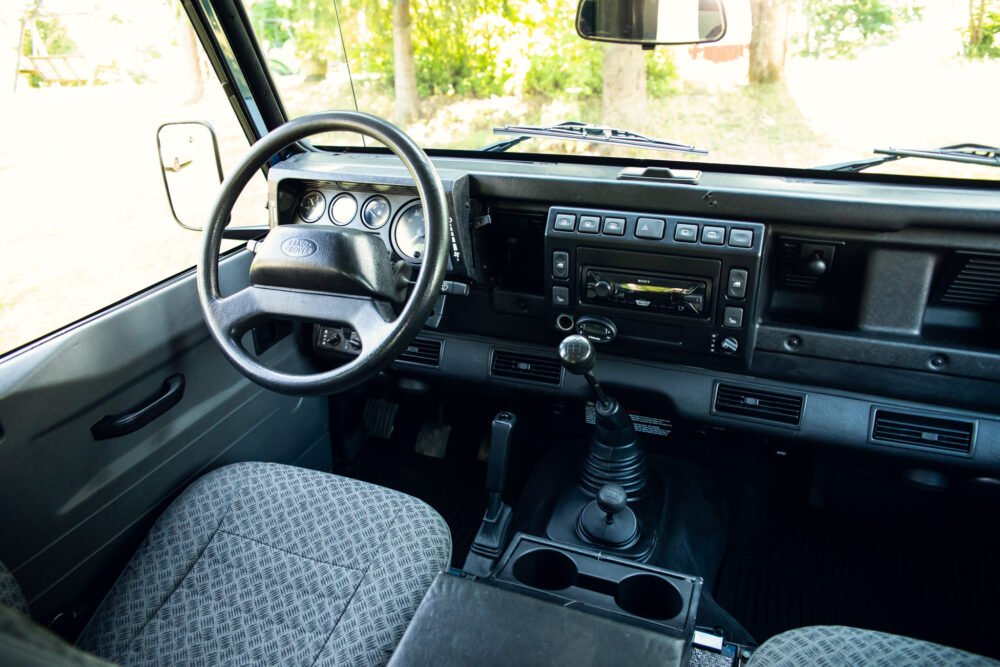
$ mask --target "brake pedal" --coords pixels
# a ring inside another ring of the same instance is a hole
[[[389,440],[394,432],[396,417],[400,406],[395,402],[384,399],[367,399],[363,411],[363,423],[366,436]]]
[[[434,458],[444,458],[446,454],[448,441],[450,436],[451,425],[442,423],[430,422],[426,422],[422,426],[417,436],[415,446],[415,452],[422,455]]]

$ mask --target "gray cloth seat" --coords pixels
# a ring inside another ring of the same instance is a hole
[[[748,663],[748,667],[894,667],[904,665],[911,667],[968,667],[1000,664],[996,661],[957,649],[928,642],[886,633],[843,626],[810,626],[787,631],[769,639],[756,650]]]
[[[286,665],[385,665],[434,577],[449,565],[451,535],[443,519],[423,502],[400,493],[347,478],[275,464],[238,464],[221,468],[199,479],[181,494],[160,517],[79,638],[77,646],[111,662],[124,665],[247,664]]]

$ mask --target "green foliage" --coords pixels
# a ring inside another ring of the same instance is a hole
[[[967,57],[976,59],[993,58],[1000,58],[1000,3],[995,0],[972,0],[969,6],[970,12],[968,25],[963,32],[963,47],[964,53]]]
[[[574,26],[576,0],[409,0],[412,42],[416,64],[417,88],[420,96],[452,95],[484,97],[492,95],[538,95],[554,98],[588,97],[601,93],[604,45],[579,39]],[[272,48],[283,44],[278,26],[293,24],[295,48],[303,59],[338,61],[342,58],[333,0],[246,0],[258,36]],[[392,88],[394,75],[392,0],[337,0],[352,72],[357,80],[374,86]],[[659,96],[671,94],[677,76],[667,50],[660,49],[647,55],[649,94]]]
[[[920,20],[922,13],[922,4],[916,0],[803,0],[802,10],[807,23],[805,33],[799,38],[803,54],[815,57],[851,57],[864,47],[886,43],[896,36],[900,27],[905,23]]]
[[[76,53],[77,45],[69,35],[67,29],[56,16],[45,16],[36,18],[33,23],[37,32],[35,36],[41,43],[48,55],[62,55]],[[35,52],[32,37],[29,31],[24,38],[22,55],[43,55]]]

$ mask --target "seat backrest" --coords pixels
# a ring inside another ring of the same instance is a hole
[[[13,575],[1,561],[0,564],[0,606],[4,606],[9,607],[23,614],[28,614],[28,608],[26,600],[16,580]]]

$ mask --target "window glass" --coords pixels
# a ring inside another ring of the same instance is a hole
[[[0,254],[0,355],[196,264],[201,234],[180,228],[171,215],[157,153],[157,128],[168,121],[203,120],[213,125],[220,144],[223,171],[230,169],[247,149],[247,141],[178,0],[13,1],[0,5],[2,44],[21,44],[20,51],[4,49],[2,91],[3,125],[0,135],[0,201],[4,202]],[[237,224],[267,225],[265,185],[259,177],[247,189],[233,218]]]
[[[424,147],[474,149],[511,137],[492,130],[510,124],[548,125],[572,120],[603,124],[710,150],[708,157],[532,137],[510,151],[608,155],[807,168],[872,156],[875,148],[932,148],[967,142],[1000,145],[1000,125],[996,121],[1000,91],[1000,0],[723,0],[729,28],[720,42],[642,50],[639,46],[590,42],[578,37],[575,25],[577,0],[244,0],[287,110],[293,116],[324,109],[358,108],[396,121]],[[1000,168],[906,158],[875,170],[925,176],[998,179]],[[610,6],[656,6],[667,19],[713,5],[695,0],[606,0]]]

